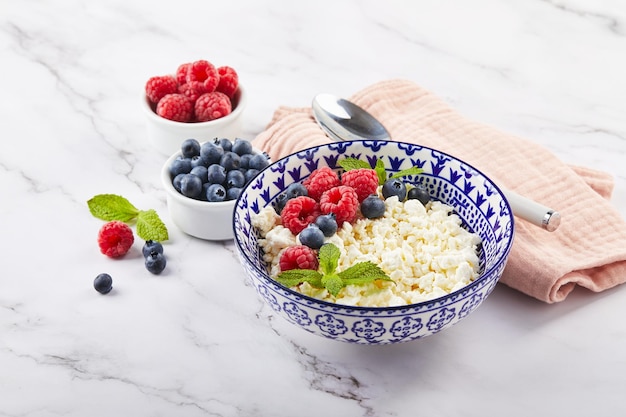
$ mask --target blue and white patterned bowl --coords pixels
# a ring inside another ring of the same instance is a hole
[[[434,149],[406,143],[390,141],[337,142],[300,151],[275,162],[259,174],[257,178],[245,188],[236,204],[233,219],[235,242],[244,268],[260,297],[280,316],[309,332],[339,341],[363,344],[386,344],[409,341],[431,335],[455,324],[475,310],[492,291],[504,270],[513,240],[514,219],[509,205],[499,188],[488,178],[472,166],[450,155]],[[325,302],[301,294],[283,286],[269,277],[257,240],[257,234],[251,223],[252,216],[271,203],[293,182],[301,182],[319,167],[326,166],[340,170],[336,162],[347,157],[359,158],[374,166],[378,159],[382,159],[389,175],[416,165],[425,171],[418,176],[404,178],[413,183],[420,182],[426,185],[432,197],[452,206],[470,230],[479,234],[482,240],[480,251],[480,276],[464,288],[433,300],[400,307],[354,307]]]

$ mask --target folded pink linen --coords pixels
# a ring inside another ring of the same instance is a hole
[[[558,159],[549,151],[536,143],[499,131],[492,127],[464,118],[433,94],[406,80],[388,80],[373,85],[353,95],[350,99],[370,112],[383,123],[394,140],[414,143],[438,149],[451,154],[478,168],[497,183],[545,205],[559,210],[562,216],[561,226],[554,232],[548,232],[517,217],[514,242],[508,263],[500,282],[547,303],[561,302],[578,285],[596,293],[626,282],[626,224],[617,210],[609,202],[613,187],[613,179],[609,174],[586,168],[569,166]],[[254,146],[265,151],[275,160],[299,150],[331,141],[316,124],[310,108],[295,108],[279,107],[266,129],[253,140]]]

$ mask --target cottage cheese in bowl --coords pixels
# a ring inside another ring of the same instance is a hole
[[[318,299],[345,305],[375,307],[388,307],[418,303],[445,295],[464,287],[479,275],[479,258],[477,253],[480,237],[464,228],[460,219],[449,205],[436,201],[430,202],[425,206],[417,200],[399,201],[397,197],[385,199],[386,211],[381,219],[358,219],[352,224],[347,222],[326,242],[335,244],[341,251],[337,272],[342,271],[359,262],[370,261],[377,264],[394,282],[376,282],[360,285],[348,285],[335,297],[325,289],[316,288],[305,282],[293,288],[305,295]],[[274,278],[281,272],[278,263],[282,251],[288,247],[298,244],[297,237],[280,224],[280,217],[272,207],[268,206],[252,219],[252,223],[260,232],[259,245],[265,254],[265,261],[269,264],[270,276]]]

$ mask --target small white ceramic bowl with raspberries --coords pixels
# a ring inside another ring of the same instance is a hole
[[[236,70],[228,66],[217,67],[207,60],[200,60],[179,65],[175,73],[150,77],[145,84],[141,103],[146,121],[147,137],[154,147],[164,155],[170,155],[180,149],[184,140],[192,138],[202,142],[222,137],[229,138],[239,137],[242,132],[242,116],[247,104],[246,91],[240,83]]]
[[[166,193],[169,214],[176,226],[185,233],[200,239],[216,241],[233,239],[232,221],[235,204],[243,188],[270,164],[269,156],[260,150],[253,148],[251,142],[245,139],[218,138],[199,143],[194,137],[183,141],[178,150],[168,158],[161,170],[161,180]]]

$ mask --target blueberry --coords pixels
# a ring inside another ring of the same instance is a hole
[[[152,251],[157,251],[155,252],[163,253],[163,247],[161,243],[157,241],[149,240],[147,240],[142,248],[142,253],[144,257],[148,257]]]
[[[231,187],[226,190],[226,200],[236,200],[242,192],[242,188],[236,187]]]
[[[222,138],[220,139],[216,138],[215,140],[215,144],[219,146],[226,152],[231,151],[233,143],[228,139],[226,138]]]
[[[319,249],[324,243],[324,234],[318,226],[313,223],[311,223],[299,233],[298,237],[300,241],[300,243],[313,249]]]
[[[276,213],[280,215],[286,203],[289,199],[288,199],[286,194],[285,193],[281,193],[276,199],[275,206],[274,206]]]
[[[101,273],[95,278],[93,283],[95,290],[102,294],[106,294],[110,292],[112,288],[112,278],[109,274],[105,273]]]
[[[166,264],[166,260],[165,256],[157,251],[151,251],[145,258],[145,266],[147,270],[153,274],[160,274],[165,268]]]
[[[303,184],[299,183],[293,183],[289,185],[285,191],[285,193],[288,199],[291,199],[300,196],[307,196],[308,192],[306,188]]]
[[[191,163],[191,158],[183,158],[182,156],[175,159],[171,164],[169,168],[170,174],[172,178],[179,174],[186,174],[190,172],[192,168]]]
[[[263,169],[269,165],[269,161],[266,155],[262,154],[257,154],[253,155],[249,163],[249,168],[251,168],[259,170],[259,171]]]
[[[221,184],[225,183],[226,179],[226,171],[223,166],[217,164],[213,164],[208,167],[207,172],[207,181],[212,184]]]
[[[292,183],[287,187],[285,191],[278,196],[276,202],[275,209],[278,214],[281,214],[283,208],[288,200],[300,196],[307,196],[308,192],[305,186],[300,183]]]
[[[385,212],[385,204],[383,200],[379,198],[376,194],[372,194],[365,198],[362,202],[360,206],[360,210],[364,217],[370,219],[374,219],[379,218],[383,216]]]
[[[226,189],[220,184],[211,184],[207,189],[206,193],[206,197],[209,202],[217,202],[224,201],[226,197]]]
[[[233,144],[231,150],[241,156],[242,155],[248,154],[252,153],[252,146],[251,144],[248,140],[239,138],[235,138],[235,140]]]
[[[408,191],[407,196],[408,199],[416,199],[420,201],[424,206],[429,202],[431,198],[426,187],[422,184],[417,184],[412,188]]]
[[[245,154],[240,156],[240,169],[245,169],[246,171],[249,167],[250,162],[251,158],[255,155],[251,154]]]
[[[181,143],[181,152],[184,158],[191,158],[195,156],[199,156],[200,154],[201,146],[199,142],[195,139],[187,139]]]
[[[182,178],[188,174],[181,173],[181,174],[176,175],[172,181],[172,184],[175,189],[180,193],[181,191],[181,186]]]
[[[397,196],[400,201],[404,201],[407,194],[407,190],[406,186],[402,180],[397,178],[395,179],[390,179],[385,182],[382,187],[382,193],[384,198],[386,199],[392,196]]]
[[[249,168],[249,170],[248,168],[244,174],[246,184],[247,183],[251,181],[253,179],[261,172],[255,169]]]
[[[336,221],[336,217],[334,213],[328,213],[330,214],[321,215],[316,218],[315,223],[320,229],[323,232],[324,236],[328,237],[332,236],[336,233],[338,226]]]
[[[208,176],[208,169],[204,165],[200,165],[195,167],[190,171],[190,174],[194,175],[200,178],[203,182],[207,180]]]
[[[237,170],[232,170],[227,172],[226,179],[226,183],[228,188],[240,188],[244,186],[246,182],[245,179],[245,175],[241,171]]]
[[[191,165],[192,169],[198,166],[207,166],[204,160],[200,155],[196,155],[191,158]]]
[[[204,161],[207,166],[214,164],[218,164],[221,158],[224,153],[224,149],[212,142],[206,142],[202,144],[200,151],[200,155]]]
[[[181,190],[181,194],[187,197],[194,198],[199,197],[202,190],[202,180],[196,176],[191,174],[186,174],[181,180],[180,186]]]
[[[227,171],[239,169],[240,163],[240,156],[234,152],[230,151],[226,151],[220,160],[220,165],[224,167]]]

